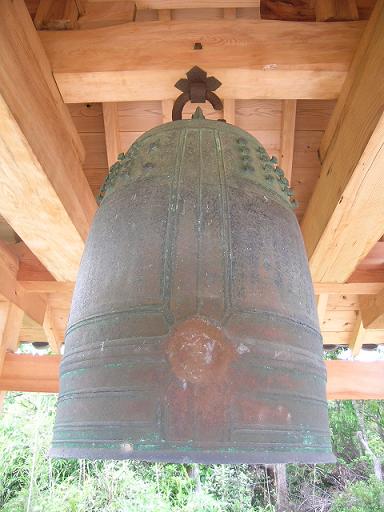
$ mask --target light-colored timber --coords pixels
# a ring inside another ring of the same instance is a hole
[[[1,196],[0,213],[56,278],[74,280],[83,248],[83,241],[87,234],[96,206],[81,166],[83,147],[49,70],[49,65],[31,19],[22,0],[4,0],[0,6],[0,189],[9,191]]]
[[[328,378],[327,387],[327,399],[384,399],[384,362],[366,363],[354,361],[326,361]],[[0,376],[0,390],[47,392],[58,393],[58,383],[60,356],[43,356],[17,355],[8,353],[5,357],[5,361],[2,374]]]
[[[220,93],[221,97],[238,99],[263,98],[292,99],[303,98],[333,99],[338,96],[366,22],[349,22],[337,24],[320,23],[280,22],[238,19],[222,19],[213,21],[185,22],[180,21],[132,23],[97,29],[65,31],[40,31],[40,37],[49,58],[57,85],[65,102],[77,102],[98,101],[102,102],[156,100],[176,97],[178,92],[173,86],[193,64],[208,70],[222,82]],[[202,43],[203,50],[194,50],[195,41]]]
[[[384,163],[384,83],[381,76],[384,65],[384,0],[378,0],[360,43],[350,71],[336,106],[320,147],[322,162],[321,174],[303,219],[301,226],[309,258],[312,275],[314,281],[345,282],[357,265],[368,253],[384,232],[384,181],[381,176]]]

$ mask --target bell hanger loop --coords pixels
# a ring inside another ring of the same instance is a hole
[[[184,107],[189,100],[192,103],[205,103],[207,100],[215,110],[223,110],[223,104],[220,98],[213,92],[221,86],[221,82],[214,77],[207,77],[207,73],[196,65],[186,73],[187,78],[180,79],[175,85],[175,87],[183,92],[175,101],[172,111],[172,121],[182,120],[182,112]]]

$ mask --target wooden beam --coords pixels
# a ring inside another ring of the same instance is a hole
[[[384,399],[384,361],[370,362],[346,361],[330,360],[325,362],[327,369],[327,396],[328,400],[345,399]]]
[[[51,63],[55,79],[65,102],[78,103],[91,101],[100,102],[158,100],[177,97],[178,91],[173,86],[193,64],[202,67],[223,82],[219,93],[221,97],[238,99],[267,98],[289,99],[304,98],[331,99],[338,96],[366,22],[348,22],[337,24],[308,23],[237,19],[220,19],[208,21],[143,22],[83,31],[40,32],[40,36]],[[202,42],[203,49],[199,51],[194,50],[194,42]]]
[[[172,99],[164,99],[166,100],[162,100],[162,115],[163,123],[167,123],[172,121],[172,113],[174,102]]]
[[[327,396],[329,400],[338,399],[384,399],[384,361],[364,363],[355,361],[337,361],[325,361],[328,373]],[[47,392],[57,393],[59,386],[59,367],[61,356],[45,355],[46,356],[17,355],[8,353],[5,358],[5,362],[2,374],[0,376],[0,390]]]
[[[17,306],[24,311],[37,322],[42,324],[46,307],[46,302],[37,294],[26,294],[21,286],[17,281],[18,263],[18,259],[8,248],[4,243],[0,241],[0,298],[9,302]]]
[[[212,8],[251,7],[260,7],[260,0],[193,0],[192,2],[189,0],[135,0],[138,9],[177,9]]]
[[[60,335],[56,325],[55,315],[54,314],[51,306],[48,302],[43,324],[43,329],[53,353],[56,354],[60,354],[61,346],[64,341]]]
[[[352,353],[352,356],[357,356],[362,348],[366,335],[366,330],[363,325],[361,313],[359,310],[356,320],[354,328],[352,333],[351,340],[349,347]]]
[[[356,3],[356,0],[315,0],[315,11],[316,21],[324,22],[325,21],[346,21],[357,20],[359,19],[359,15]]]
[[[321,174],[303,219],[301,226],[314,281],[344,282],[381,236],[384,231],[384,181],[382,175],[384,164],[384,84],[381,71],[384,67],[384,0],[378,0],[360,43],[349,74],[321,144],[320,151],[322,162]]]
[[[63,30],[76,28],[79,15],[80,14],[76,0],[62,0],[59,2],[55,0],[40,0],[34,20],[34,23],[37,29]]]
[[[57,355],[41,356],[37,356],[22,354],[16,354],[6,353],[3,370],[0,376],[0,390],[9,391],[23,391],[57,393],[59,386],[59,367],[61,356]]]
[[[109,0],[105,1],[88,1],[83,5],[85,6],[84,13],[79,16],[75,28],[84,29],[90,29],[116,25],[134,21],[136,14],[136,5],[134,1],[124,0]]]
[[[105,134],[106,146],[108,165],[110,167],[117,161],[117,157],[121,152],[121,144],[119,127],[118,118],[118,103],[103,103],[103,111]]]
[[[282,122],[280,150],[280,167],[284,170],[285,176],[291,184],[293,159],[295,135],[296,113],[296,100],[283,100],[282,118]]]
[[[171,9],[162,9],[158,10],[158,20],[161,21],[171,21],[172,19],[172,13]]]
[[[72,292],[74,288],[75,283],[71,282],[45,281],[19,281],[19,285],[23,288],[24,293],[61,293]]]
[[[21,309],[7,301],[2,301],[0,304],[0,374],[2,373],[5,357],[8,351],[13,352],[17,350],[19,334],[24,313]],[[6,391],[0,391],[0,411],[2,411],[4,401],[6,393]]]
[[[314,283],[314,290],[316,295],[323,293],[341,295],[343,294],[346,295],[350,294],[355,295],[374,295],[378,293],[384,289],[384,282],[372,282],[364,283],[366,282],[340,283],[330,283],[322,282],[320,283]]]
[[[376,329],[384,329],[384,290],[376,295],[367,296],[363,296],[359,297],[359,301],[360,309],[362,317],[362,322],[365,328]]]
[[[5,356],[8,351],[13,352],[17,350],[19,338],[19,334],[21,327],[24,314],[22,310],[13,304],[7,301],[1,301],[0,304],[0,375],[3,367]]]
[[[84,150],[67,108],[63,103],[51,73],[48,62],[23,0],[5,0],[0,3],[0,187],[3,192],[0,203],[0,213],[54,276],[62,280],[74,280],[90,224],[96,208],[96,204],[81,166]]]
[[[223,116],[227,123],[231,124],[235,124],[235,100],[231,98],[225,98],[223,102]]]

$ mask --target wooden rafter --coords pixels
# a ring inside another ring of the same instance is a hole
[[[47,59],[23,0],[3,0],[0,4],[0,187],[8,192],[2,195],[0,213],[56,278],[74,280],[87,234],[96,206],[95,202],[82,169],[81,161],[84,156],[84,150],[70,116],[53,79]]]
[[[237,19],[223,19],[211,21],[187,22],[180,21],[166,22],[143,22],[83,31],[40,32],[40,36],[51,63],[55,79],[65,102],[161,100],[177,96],[174,84],[194,64],[206,69],[223,83],[220,92],[221,97],[239,99],[264,98],[291,99],[304,98],[332,99],[338,96],[366,22],[350,22],[335,24],[303,23]],[[201,42],[203,49],[199,51],[194,50],[194,42]]]
[[[384,181],[382,177],[382,170],[384,166],[384,82],[382,78],[382,70],[384,66],[384,0],[378,0],[360,43],[350,71],[321,144],[320,151],[322,162],[321,174],[303,219],[301,226],[310,262],[312,276],[315,281],[344,282],[384,232]]]

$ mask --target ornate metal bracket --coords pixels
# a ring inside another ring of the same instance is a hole
[[[207,77],[207,73],[199,67],[195,66],[186,73],[187,78],[181,79],[174,86],[181,91],[183,92],[175,101],[172,112],[172,120],[174,121],[182,119],[182,111],[186,103],[190,101],[193,103],[202,103],[209,102],[215,110],[222,110],[223,106],[222,102],[218,96],[212,91],[214,91],[221,86],[221,82],[214,77]]]

